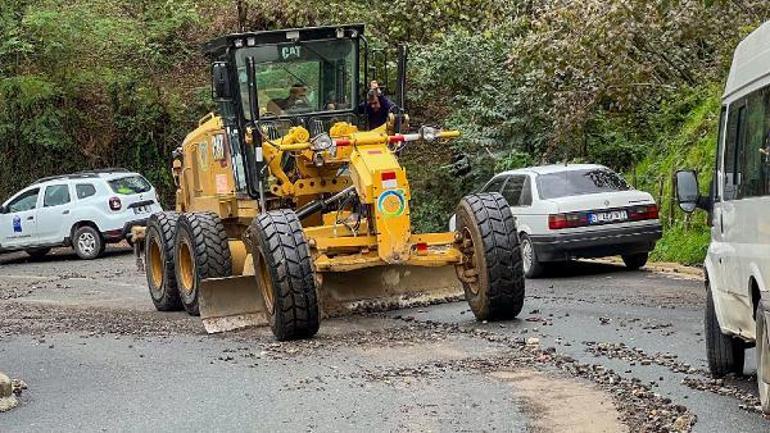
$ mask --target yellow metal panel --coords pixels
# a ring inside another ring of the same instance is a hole
[[[377,240],[376,236],[359,236],[355,237],[350,236],[346,237],[321,237],[313,238],[315,248],[321,251],[325,251],[333,249],[358,248],[364,247],[367,248],[375,248],[377,245]]]
[[[245,245],[243,241],[239,240],[232,240],[232,239],[228,241],[230,249],[233,275],[239,275],[243,274],[243,272],[247,257],[249,258],[251,257],[247,250]]]
[[[453,232],[447,232],[445,233],[438,233],[416,234],[412,235],[410,239],[410,244],[425,243],[430,246],[439,245],[450,245],[454,243],[455,236]]]

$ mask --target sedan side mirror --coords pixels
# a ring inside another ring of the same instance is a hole
[[[675,186],[678,202],[681,209],[687,213],[691,213],[700,205],[702,200],[700,196],[697,174],[692,170],[681,170],[676,172],[675,177]]]

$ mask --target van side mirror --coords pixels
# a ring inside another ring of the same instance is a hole
[[[681,170],[676,172],[675,177],[675,186],[678,202],[681,209],[687,213],[691,213],[701,205],[702,199],[699,192],[698,178],[696,173],[692,170]]]
[[[212,64],[212,96],[215,101],[219,102],[230,101],[232,97],[230,82],[229,68],[227,63],[218,61]]]
[[[8,209],[7,206],[1,205],[0,206],[0,214],[6,214],[8,213]]]

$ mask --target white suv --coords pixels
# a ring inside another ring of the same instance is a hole
[[[107,243],[113,243],[130,238],[131,227],[144,225],[149,215],[162,210],[153,186],[141,175],[123,170],[116,169],[81,173],[43,178],[17,193],[0,206],[0,252],[24,250],[33,257],[39,257],[48,253],[52,247],[71,246],[81,259],[94,259],[103,252]]]
[[[615,172],[604,166],[591,164],[560,164],[512,170],[498,174],[483,187],[481,192],[498,192],[506,199],[517,222],[520,238],[525,275],[529,278],[540,277],[548,263],[564,262],[573,258],[587,258],[620,255],[628,268],[637,269],[646,264],[649,252],[653,250],[662,233],[657,204],[649,193],[633,189]],[[455,230],[455,216],[449,222],[451,232]]]

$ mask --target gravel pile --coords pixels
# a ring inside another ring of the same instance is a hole
[[[641,349],[636,347],[630,347],[623,343],[595,342],[590,341],[584,343],[587,347],[587,351],[598,357],[603,357],[622,360],[628,362],[631,366],[640,365],[646,366],[653,364],[665,367],[674,372],[679,373],[694,374],[699,373],[706,374],[705,370],[692,367],[690,364],[678,361],[678,356],[670,353],[662,353],[648,354]]]

